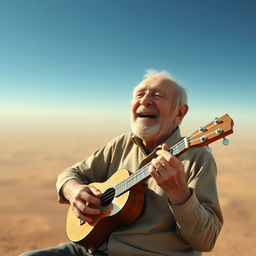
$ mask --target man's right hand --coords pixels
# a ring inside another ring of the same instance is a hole
[[[100,204],[100,200],[99,198],[102,194],[98,189],[93,186],[80,184],[75,180],[73,179],[68,181],[63,185],[62,192],[64,196],[70,203],[74,212],[78,218],[85,221],[89,223],[93,221],[93,216],[98,215],[102,212],[98,209],[94,207],[99,204]]]

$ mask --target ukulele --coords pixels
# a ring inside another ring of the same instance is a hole
[[[88,223],[81,220],[77,217],[70,206],[68,211],[66,225],[66,231],[69,239],[84,246],[89,251],[93,251],[101,245],[116,228],[133,223],[139,216],[143,208],[144,194],[147,188],[145,181],[146,179],[150,178],[149,170],[150,162],[131,175],[128,170],[124,169],[119,170],[112,175],[108,180],[102,183],[93,183],[91,184],[101,191],[103,193],[100,199],[100,205],[94,207],[101,209],[101,214],[93,217],[93,222]],[[190,136],[183,138],[168,150],[175,156],[179,155],[194,147],[202,147],[222,138],[223,138],[223,144],[227,145],[228,141],[225,137],[233,132],[233,120],[226,114],[220,118],[216,118],[211,122],[205,126],[201,127]]]

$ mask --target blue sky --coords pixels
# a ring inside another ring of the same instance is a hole
[[[241,120],[255,119],[256,105],[255,101],[256,91],[256,2],[252,0],[173,0],[68,0],[0,0],[0,114],[6,119],[22,115],[52,115],[61,116],[68,119],[72,115],[97,114],[98,117],[117,116],[121,113],[128,113],[131,90],[142,78],[146,69],[167,70],[188,90],[191,117],[210,116],[227,113]]]

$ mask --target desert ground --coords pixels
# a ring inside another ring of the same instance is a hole
[[[39,129],[39,127],[32,127],[28,129],[24,126],[19,129],[5,129],[0,136],[0,191],[1,199],[0,217],[1,221],[0,244],[0,255],[11,256],[18,255],[27,250],[52,246],[67,240],[65,232],[65,223],[67,206],[58,204],[55,189],[55,183],[56,177],[62,170],[87,156],[114,136],[120,134],[118,129],[105,128],[105,133],[90,128],[72,129],[72,126],[59,129]],[[225,223],[215,247],[213,251],[202,255],[211,256],[252,256],[256,239],[256,193],[256,187],[254,183],[256,179],[255,164],[256,139],[249,138],[246,131],[241,132],[237,132],[229,137],[231,143],[228,147],[222,146],[220,142],[215,142],[212,147],[218,166],[218,187]]]

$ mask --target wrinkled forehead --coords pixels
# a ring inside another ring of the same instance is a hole
[[[176,94],[177,90],[177,88],[176,83],[170,80],[171,79],[164,78],[160,76],[154,76],[156,77],[151,77],[144,80],[136,86],[135,87],[133,93],[134,94],[135,94],[140,91],[147,91],[145,90],[154,91],[158,91],[162,92],[166,94],[170,94],[171,95]]]

